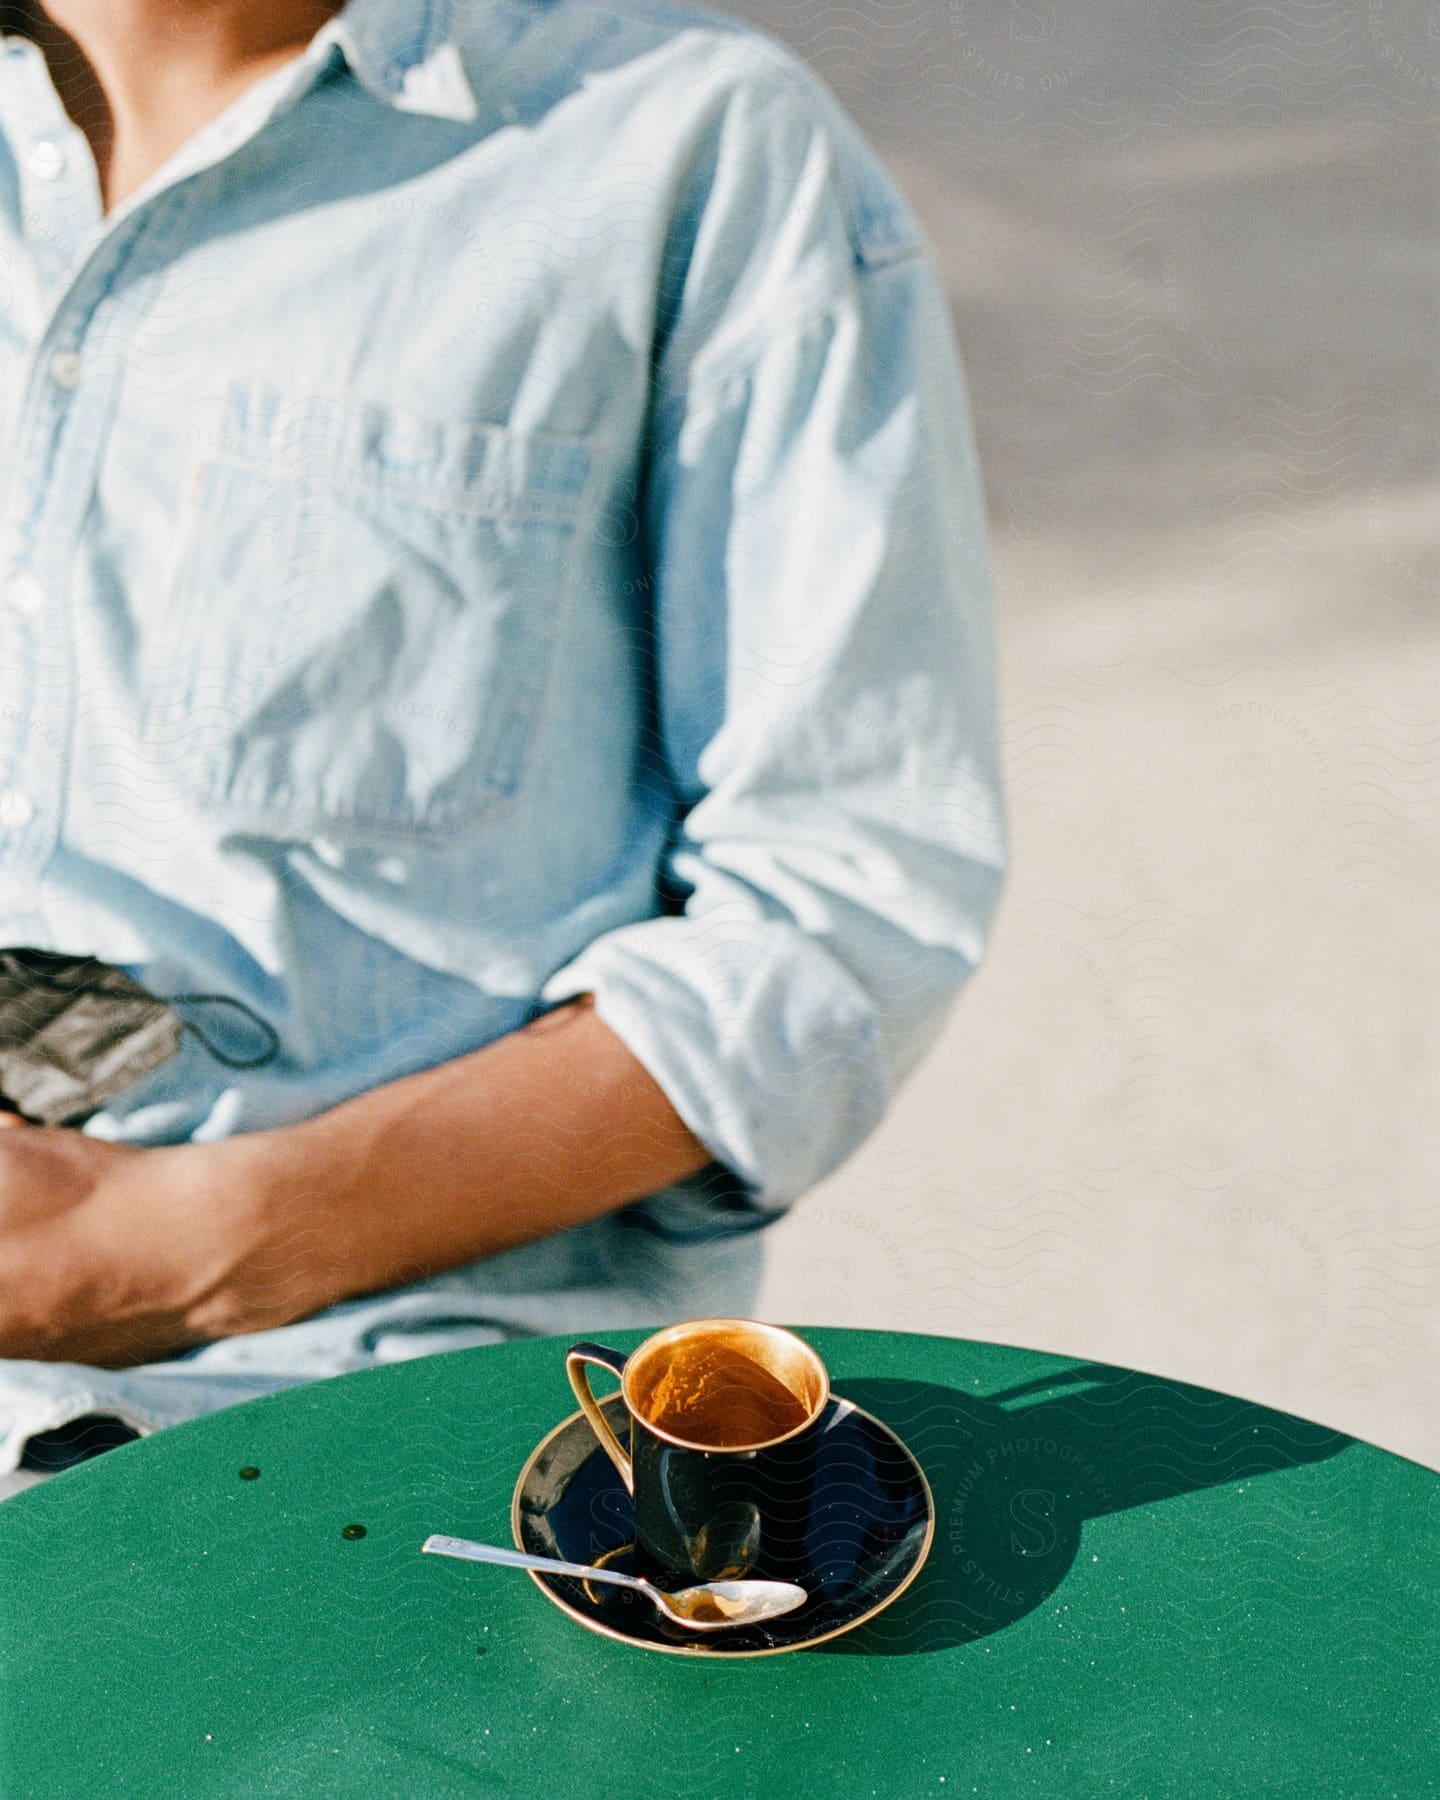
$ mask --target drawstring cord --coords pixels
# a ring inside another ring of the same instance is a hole
[[[248,1069],[262,1066],[274,1059],[280,1049],[280,1040],[273,1027],[244,1002],[227,995],[196,993],[164,997],[172,1007],[182,1004],[207,1003],[232,1006],[245,1013],[265,1033],[269,1047],[260,1055],[247,1058],[235,1057],[224,1052],[192,1021],[180,1019],[181,1027],[194,1035],[217,1061],[229,1068]]]

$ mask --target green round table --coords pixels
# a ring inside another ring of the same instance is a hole
[[[1215,1393],[1111,1367],[947,1338],[800,1327],[829,1364],[835,1390],[889,1423],[918,1455],[934,1489],[937,1531],[926,1567],[890,1609],[849,1635],[795,1654],[728,1661],[657,1655],[587,1631],[547,1601],[527,1575],[420,1555],[431,1531],[508,1543],[512,1485],[532,1446],[573,1407],[556,1338],[423,1358],[262,1398],[112,1451],[0,1505],[0,1795],[52,1797],[524,1797],[763,1796],[765,1800],[926,1796],[1413,1796],[1440,1790],[1440,1478],[1416,1465],[1312,1424]],[[605,1334],[623,1349],[645,1334]]]

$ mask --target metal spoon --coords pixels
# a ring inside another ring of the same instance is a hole
[[[645,1578],[441,1535],[431,1535],[421,1547],[423,1552],[604,1582],[637,1590],[649,1598],[659,1611],[674,1622],[691,1630],[708,1631],[752,1624],[782,1615],[805,1603],[807,1592],[794,1583],[755,1579],[715,1581],[670,1592],[661,1591]]]

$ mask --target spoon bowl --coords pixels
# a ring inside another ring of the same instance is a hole
[[[808,1598],[805,1590],[794,1583],[750,1578],[706,1583],[666,1593],[653,1587],[642,1578],[637,1578],[665,1616],[692,1629],[707,1630],[761,1622],[793,1611]]]
[[[794,1583],[760,1579],[718,1580],[667,1592],[645,1578],[598,1567],[583,1565],[442,1535],[430,1535],[421,1546],[422,1552],[572,1577],[626,1587],[644,1594],[663,1616],[686,1629],[705,1632],[751,1625],[791,1612],[807,1600],[806,1590]]]

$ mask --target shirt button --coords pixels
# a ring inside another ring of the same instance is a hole
[[[25,165],[29,172],[42,180],[55,180],[61,173],[65,164],[65,154],[60,145],[51,140],[40,140],[31,145],[24,154]]]
[[[83,376],[85,366],[80,356],[75,351],[59,351],[52,357],[49,367],[50,376],[56,385],[68,391],[77,388]]]
[[[35,807],[29,795],[16,788],[0,788],[0,828],[18,828],[28,823],[34,815]]]
[[[29,572],[19,572],[10,578],[4,590],[4,598],[7,605],[24,616],[32,617],[40,611],[46,600],[45,590],[39,580]]]

